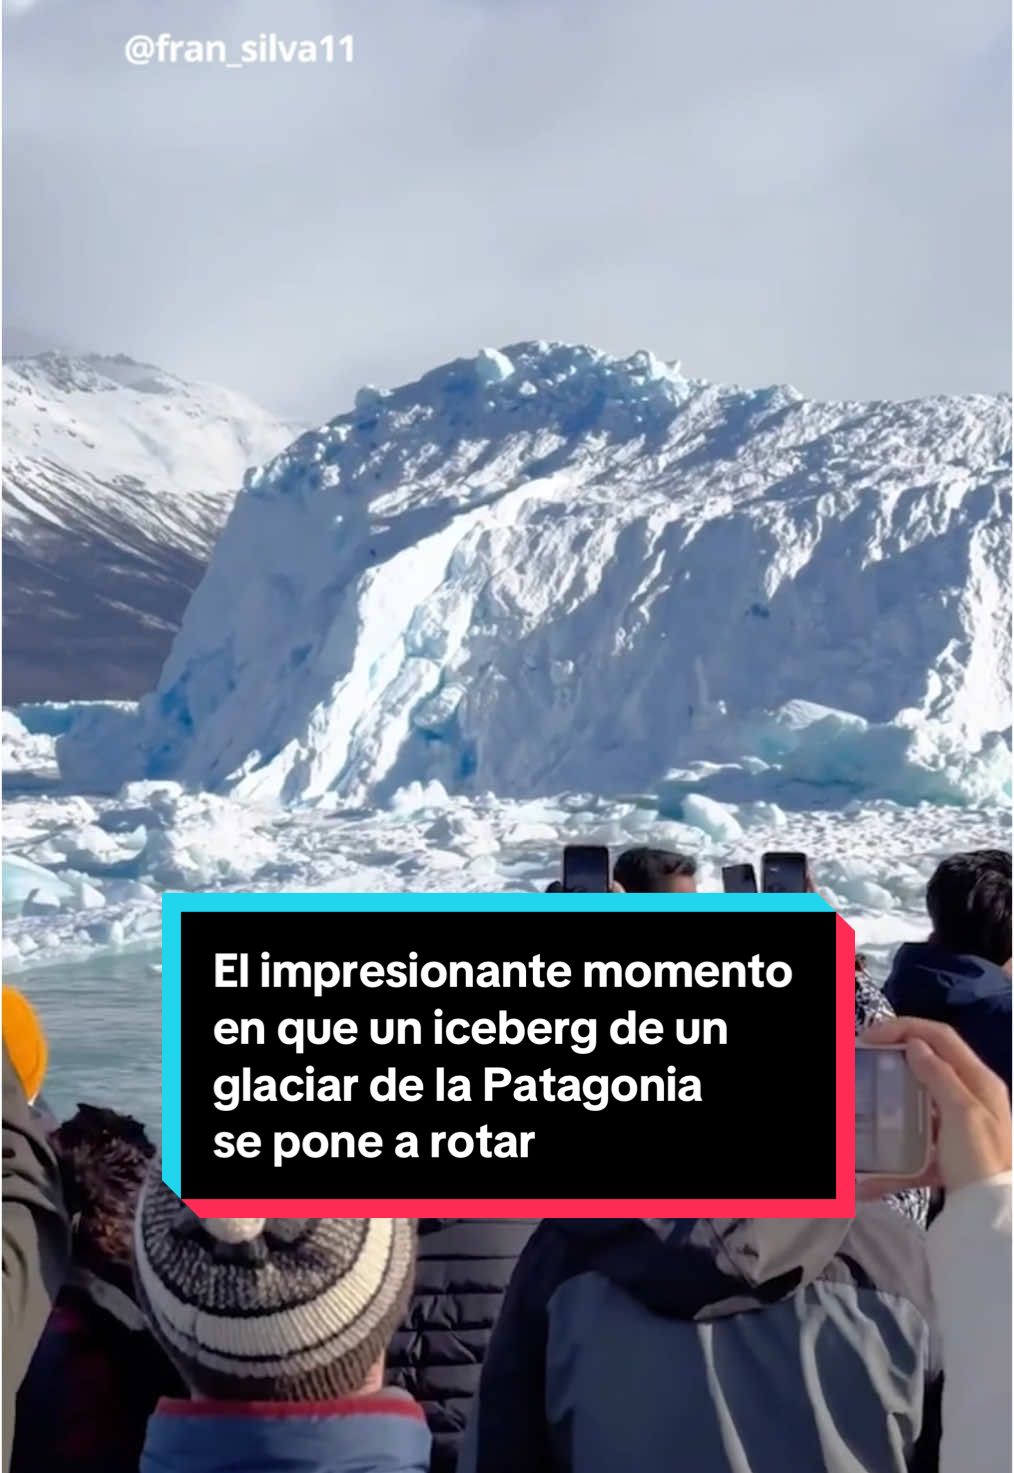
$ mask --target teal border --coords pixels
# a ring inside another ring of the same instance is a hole
[[[180,1196],[181,1168],[181,917],[187,913],[324,913],[328,912],[395,913],[441,912],[465,914],[530,912],[589,913],[725,912],[731,914],[831,912],[831,907],[818,895],[811,893],[780,895],[728,895],[721,893],[677,895],[494,893],[444,893],[422,894],[388,893],[313,893],[259,894],[218,892],[166,893],[162,898],[162,1170],[164,1182]]]

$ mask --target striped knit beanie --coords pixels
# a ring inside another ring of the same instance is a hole
[[[156,1336],[192,1391],[219,1400],[319,1401],[357,1392],[387,1349],[412,1289],[416,1225],[408,1219],[200,1219],[163,1184],[155,1167],[146,1182],[134,1223],[134,1269],[139,1299]]]

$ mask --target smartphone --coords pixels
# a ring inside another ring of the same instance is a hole
[[[857,1043],[855,1051],[855,1089],[856,1173],[899,1177],[918,1176],[928,1164],[931,1146],[930,1107],[928,1097],[908,1067],[904,1046],[870,1046]]]
[[[753,864],[746,863],[722,867],[722,873],[723,892],[733,894],[756,893],[758,888],[755,870]]]
[[[762,892],[767,893],[801,893],[807,890],[807,859],[805,854],[800,852],[767,852],[762,857]]]
[[[609,851],[603,846],[567,845],[563,852],[562,879],[564,892],[595,893],[609,891],[611,877]]]

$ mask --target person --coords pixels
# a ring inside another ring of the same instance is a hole
[[[666,893],[694,893],[697,889],[697,864],[692,857],[670,850],[646,847],[637,847],[625,851],[617,857],[614,866],[614,879],[624,892],[637,894]]]
[[[908,1188],[860,1209],[854,1220],[543,1220],[522,1253],[489,1346],[459,1461],[459,1473],[609,1473],[628,1466],[642,1473],[670,1473],[674,1447],[696,1473],[764,1473],[791,1464],[812,1473],[934,1473],[939,1433],[940,1360],[926,1249],[927,1190]],[[856,973],[856,1032],[891,1011],[873,985]]]
[[[811,1473],[890,1473],[933,1468],[938,1435],[939,1361],[924,1232],[884,1203],[864,1205],[853,1220],[544,1220],[522,1254],[493,1334],[459,1462],[459,1473],[584,1473],[669,1473],[677,1465],[702,1473],[767,1473],[790,1466]]]
[[[434,1439],[432,1473],[453,1473],[470,1404],[477,1390],[482,1362],[513,1268],[536,1223],[532,1219],[423,1219],[419,1224],[416,1276],[410,1307],[393,1340],[388,1360],[389,1377],[423,1403]]]
[[[1011,1113],[1005,1085],[947,1025],[918,1019],[899,1018],[877,1023],[864,1035],[864,1043],[905,1045],[910,1066],[932,1100],[938,1125],[933,1155],[923,1181],[946,1188],[946,1204],[927,1234],[931,1281],[940,1324],[944,1370],[940,1473],[992,1473],[1011,1466],[1011,1235]],[[877,1195],[895,1184],[871,1179],[859,1184],[860,1193]]]
[[[28,1090],[37,1095],[44,1074],[46,1054],[45,1037],[31,1007],[19,992],[5,986],[3,992],[2,1128],[3,1252],[3,1469],[9,1470],[15,1429],[15,1400],[67,1271],[69,1260],[69,1227],[57,1161],[43,1125],[30,1107]]]
[[[2,989],[3,1040],[11,1061],[29,1105],[34,1106],[38,1100],[45,1078],[48,1061],[48,1043],[39,1019],[28,999],[17,988],[5,983]]]
[[[131,1234],[136,1203],[155,1148],[139,1121],[113,1110],[80,1103],[74,1116],[56,1129],[51,1137],[63,1178],[65,1202],[72,1221],[71,1266],[18,1395],[12,1473],[137,1473],[148,1418],[161,1395],[182,1395],[184,1389],[171,1364],[150,1333],[134,1298],[131,1274]]]
[[[926,901],[933,932],[927,942],[901,945],[883,990],[896,1014],[949,1023],[981,1059],[1011,1089],[1012,1053],[1011,932],[1011,853],[1000,850],[981,850],[952,855],[939,865],[928,884]]]
[[[134,1227],[135,1280],[139,1299],[153,1331],[189,1389],[190,1399],[163,1399],[149,1421],[139,1473],[278,1473],[428,1473],[431,1440],[422,1408],[402,1389],[383,1386],[385,1354],[411,1290],[415,1250],[415,1225],[407,1219],[198,1219],[162,1181],[154,1164],[142,1191]]]

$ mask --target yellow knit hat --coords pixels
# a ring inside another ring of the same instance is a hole
[[[48,1056],[47,1042],[36,1013],[22,993],[12,986],[4,984],[2,990],[2,1028],[3,1042],[13,1067],[30,1102],[36,1098],[42,1086],[45,1075]]]

